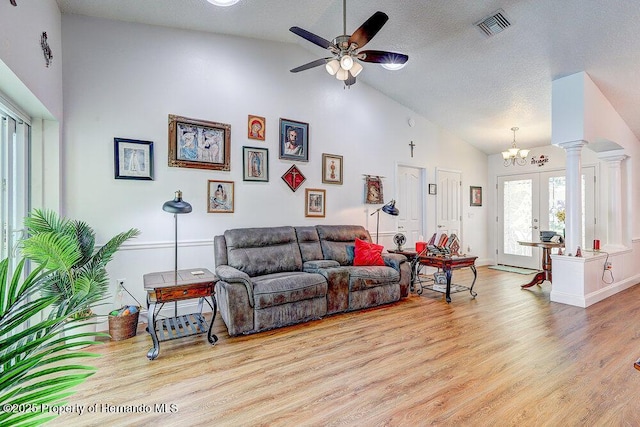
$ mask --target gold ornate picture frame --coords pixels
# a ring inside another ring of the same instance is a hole
[[[179,167],[230,171],[230,141],[231,125],[220,123],[182,117],[174,115],[169,115],[169,135],[168,166],[173,167]]]

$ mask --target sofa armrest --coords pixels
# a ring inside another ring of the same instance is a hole
[[[395,269],[396,271],[401,272],[401,264],[407,261],[407,259],[404,255],[391,253],[382,253],[382,257],[386,265]]]
[[[308,272],[314,273],[318,273],[320,268],[321,269],[340,267],[339,262],[334,260],[313,260],[304,262],[303,267],[303,271]]]
[[[239,283],[244,285],[247,291],[250,306],[253,307],[254,305],[253,290],[253,285],[251,280],[249,276],[245,273],[237,269],[227,265],[221,265],[217,267],[215,272],[219,279],[225,282],[230,283]]]

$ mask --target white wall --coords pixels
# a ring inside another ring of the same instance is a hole
[[[7,1],[0,2],[0,92],[15,106],[31,118],[32,136],[32,188],[31,201],[32,207],[60,210],[60,146],[62,115],[62,58],[61,35],[61,16],[55,0],[43,0],[36,2],[20,2],[16,8]],[[53,55],[53,62],[47,68],[40,44],[42,32],[47,32],[47,39]]]
[[[368,214],[380,205],[363,204],[363,174],[383,175],[385,200],[394,198],[395,168],[398,163],[425,167],[432,183],[436,166],[462,171],[464,187],[487,184],[487,156],[360,81],[349,91],[320,68],[292,75],[288,70],[315,58],[298,46],[66,15],[62,19],[64,55],[64,206],[66,215],[84,220],[96,228],[99,242],[133,226],[140,229],[143,234],[117,254],[110,268],[111,279],[127,278],[127,286],[143,303],[142,276],[148,272],[173,269],[173,217],[161,210],[162,202],[171,199],[178,188],[195,208],[191,214],[179,216],[180,268],[204,267],[214,270],[212,237],[230,228],[254,226],[333,224],[352,223],[375,230],[375,219]],[[231,124],[231,172],[226,172],[167,167],[169,114]],[[296,162],[307,180],[294,194],[280,178],[293,162],[278,160],[279,117],[310,123],[309,163]],[[113,137],[155,141],[155,181],[114,180],[113,163]],[[241,146],[260,146],[269,148],[269,183],[242,182]],[[207,182],[210,178],[235,181],[235,214],[206,214]],[[474,208],[474,216],[464,220],[462,243],[469,242],[478,256],[486,258],[486,210]],[[321,184],[321,153],[344,155],[344,186]],[[327,192],[327,218],[321,219],[304,218],[304,188],[324,188]],[[247,114],[266,116],[266,142],[250,140],[246,137]],[[395,221],[391,216],[381,215],[381,233],[395,231]],[[427,228],[435,230],[434,215],[427,217]],[[409,141],[416,143],[415,158],[410,157]],[[415,127],[407,126],[410,117],[415,119]],[[427,199],[428,209],[433,209],[433,199]]]

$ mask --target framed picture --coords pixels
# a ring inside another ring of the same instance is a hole
[[[234,213],[234,182],[232,181],[208,180],[207,213]]]
[[[249,147],[243,146],[243,181],[258,181],[269,182],[269,177],[268,172],[269,168],[268,161],[268,148]]]
[[[435,184],[429,184],[428,187],[428,194],[432,195],[436,195],[437,193],[437,185]]]
[[[205,169],[230,171],[230,139],[231,125],[187,118],[169,114],[169,159],[168,166],[173,167],[179,167]]]
[[[482,187],[475,186],[471,186],[470,189],[470,205],[473,206],[482,206]]]
[[[114,163],[115,179],[146,180],[153,180],[153,142],[120,138],[114,138]]]
[[[264,117],[249,115],[248,118],[248,138],[251,139],[264,141],[265,139],[266,120]]]
[[[381,179],[377,176],[371,176],[367,175],[365,185],[365,204],[377,204],[384,203],[383,192],[383,188]]]
[[[280,121],[280,133],[279,156],[280,159],[308,162],[309,138],[309,124],[281,118]]]
[[[322,153],[322,165],[323,169],[322,176],[322,182],[329,184],[336,184],[343,185],[343,157],[338,155]]]
[[[326,190],[322,189],[311,189],[307,188],[305,191],[305,217],[325,217],[326,203]]]
[[[299,170],[296,165],[292,165],[282,177],[282,178],[287,184],[294,193],[306,179],[306,178]]]

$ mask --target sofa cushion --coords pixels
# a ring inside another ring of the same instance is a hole
[[[384,266],[385,263],[381,255],[384,246],[363,241],[359,239],[355,239],[355,255],[353,261],[353,266]]]
[[[319,237],[315,226],[306,226],[304,227],[295,227],[298,242],[303,262],[314,260],[322,260],[323,256]]]
[[[302,260],[294,227],[268,227],[266,228],[249,228],[228,230],[224,233],[227,249],[227,255],[228,265],[246,273],[251,277],[282,272],[302,271]]]
[[[364,227],[356,225],[317,225],[316,227],[321,245],[324,259],[332,259],[338,261],[342,266],[350,265],[346,249],[346,245],[353,245],[354,239],[359,239],[367,241],[371,241],[368,231]]]
[[[278,305],[309,299],[326,296],[327,290],[327,283],[325,279],[322,275],[315,273],[294,272],[290,273],[277,273],[260,276],[252,279],[253,284],[254,304],[256,309],[261,309]]]
[[[349,287],[350,291],[358,291],[385,285],[396,284],[400,279],[400,273],[391,267],[381,266],[354,266],[350,267],[345,267],[349,272],[350,276],[349,283]]]

